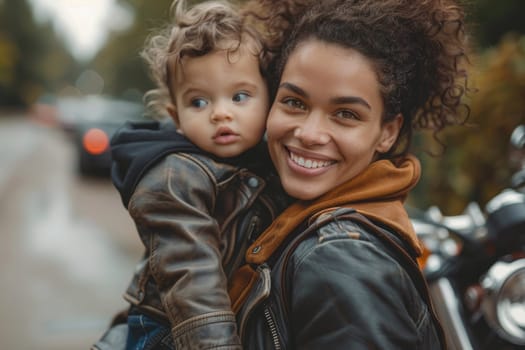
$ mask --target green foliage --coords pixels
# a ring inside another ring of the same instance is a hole
[[[510,136],[516,126],[525,122],[525,51],[525,36],[506,35],[497,47],[486,50],[477,57],[473,63],[472,80],[477,91],[470,98],[471,115],[468,126],[454,128],[441,136],[446,146],[445,153],[439,157],[432,157],[424,153],[419,154],[423,168],[423,179],[410,199],[412,204],[421,207],[426,207],[434,204],[440,206],[445,213],[452,215],[460,213],[468,202],[473,200],[485,205],[487,201],[509,184],[513,170],[509,164]],[[426,137],[422,143],[428,147],[431,141],[431,137]]]
[[[15,76],[14,72],[18,56],[18,52],[11,38],[4,33],[0,33],[0,86],[2,87],[7,86],[13,84]]]
[[[489,0],[464,0],[467,8],[467,19],[475,33],[475,40],[479,48],[485,48],[497,45],[500,40],[506,33],[513,32],[521,35],[525,34],[525,22],[523,19],[525,12],[525,1],[521,0],[505,0],[501,1]]]
[[[138,90],[143,93],[152,87],[152,83],[149,77],[144,64],[139,54],[143,47],[147,37],[152,30],[155,30],[164,25],[168,19],[169,7],[172,0],[160,0],[156,1],[138,0],[120,0],[122,4],[132,8],[134,12],[135,19],[133,25],[125,32],[116,32],[111,35],[106,45],[97,55],[91,64],[92,68],[99,72],[105,81],[106,87],[106,93],[113,95],[121,95],[130,90]]]
[[[35,21],[31,9],[26,0],[3,0],[0,4],[0,106],[27,106],[36,100],[42,93],[56,89],[71,77],[77,64],[61,42],[57,38],[50,24],[40,24]]]

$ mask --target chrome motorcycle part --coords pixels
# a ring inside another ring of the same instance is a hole
[[[525,231],[525,196],[524,194],[511,189],[506,189],[489,201],[486,206],[487,218],[487,225],[489,232],[493,239],[498,239],[498,243],[507,238],[518,238],[524,235]]]
[[[501,261],[496,262],[488,271],[482,280],[481,284],[485,292],[485,296],[482,302],[482,309],[487,321],[491,324],[501,337],[514,344],[519,345],[525,345],[525,259],[520,259],[511,262]]]
[[[448,348],[450,350],[473,350],[474,348],[471,342],[463,319],[459,311],[461,308],[459,305],[459,300],[450,282],[447,278],[441,278],[429,286],[429,290],[434,304],[437,315],[443,325],[446,336]]]

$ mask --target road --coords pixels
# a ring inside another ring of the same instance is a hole
[[[0,247],[0,349],[33,350],[87,349],[101,335],[112,315],[126,305],[121,297],[141,252],[140,245],[132,223],[121,203],[118,194],[108,179],[86,179],[78,176],[75,167],[75,154],[69,139],[60,130],[36,124],[21,118],[0,118],[0,233],[3,241]]]

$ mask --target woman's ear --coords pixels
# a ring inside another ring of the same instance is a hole
[[[381,135],[378,143],[376,147],[376,151],[380,153],[384,153],[388,152],[397,139],[398,136],[403,123],[403,117],[401,114],[397,114],[393,119],[389,121],[384,123],[381,127]]]

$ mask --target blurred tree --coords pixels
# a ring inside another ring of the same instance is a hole
[[[131,90],[138,90],[142,93],[153,86],[142,60],[139,54],[149,33],[154,30],[164,25],[168,18],[169,7],[172,0],[151,1],[143,0],[120,0],[119,2],[124,6],[131,7],[135,17],[132,27],[124,32],[115,32],[111,34],[107,43],[94,59],[90,66],[102,76],[105,82],[105,93],[113,95],[122,95]]]
[[[471,115],[468,127],[458,127],[443,134],[442,139],[446,145],[445,154],[436,158],[422,152],[419,156],[422,162],[424,175],[410,200],[412,204],[423,208],[433,204],[440,206],[443,212],[452,215],[459,214],[469,201],[478,201],[483,207],[490,198],[509,185],[513,170],[509,162],[510,136],[515,127],[525,122],[525,47],[525,36],[509,34],[503,38],[498,46],[483,52],[474,60],[472,75],[474,86],[477,90],[470,98]],[[429,149],[431,137],[426,137],[424,141],[418,140]]]
[[[26,106],[32,103],[43,93],[56,90],[59,86],[72,78],[77,67],[75,62],[71,55],[65,48],[62,42],[56,38],[54,31],[49,23],[40,24],[35,21],[33,14],[26,0],[3,0],[0,4],[0,106]]]
[[[497,45],[502,37],[507,33],[514,32],[521,35],[525,34],[525,22],[522,17],[525,13],[525,1],[521,0],[506,0],[502,1],[486,0],[462,0],[466,3],[467,9],[467,19],[472,25],[475,35],[475,39],[479,48],[485,48]]]

